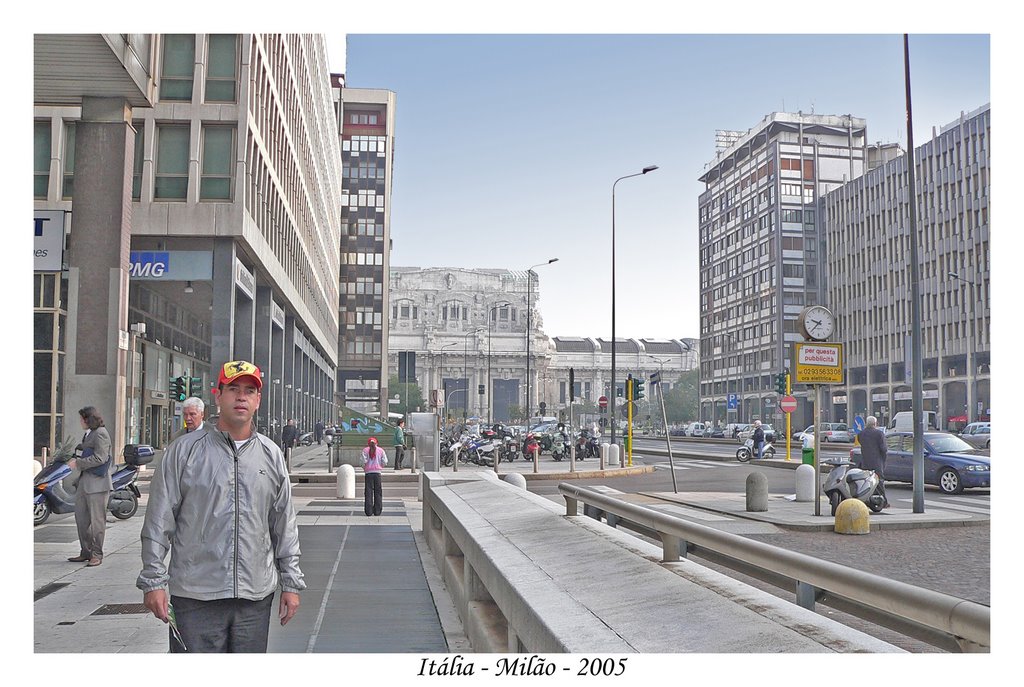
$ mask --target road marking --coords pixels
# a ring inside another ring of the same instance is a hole
[[[333,584],[334,579],[341,561],[342,555],[347,539],[350,530],[350,526],[346,526],[335,562],[327,583],[326,588],[316,621],[314,627],[307,644],[306,653],[312,653],[316,643],[326,610]]]
[[[611,494],[615,493],[620,494],[625,492],[603,485],[595,485],[590,487],[591,489],[607,494]]]
[[[989,509],[977,508],[969,506],[950,503],[946,500],[940,501],[936,501],[925,499],[925,505],[941,510],[948,509],[990,515],[992,511]],[[899,501],[913,504],[913,499],[899,499]]]
[[[664,512],[679,516],[707,521],[731,521],[734,519],[709,512],[673,505],[650,505],[649,507],[655,510]]]

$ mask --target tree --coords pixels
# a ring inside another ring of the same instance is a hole
[[[665,404],[667,420],[671,424],[694,421],[698,418],[698,396],[699,370],[694,369],[681,374],[672,389],[665,393]]]
[[[389,405],[389,412],[400,413],[407,417],[409,412],[414,412],[426,410],[427,405],[422,395],[422,391],[416,383],[411,382],[407,383],[398,381],[398,375],[390,376],[389,383],[389,390],[394,391],[399,398],[399,403],[394,405]]]

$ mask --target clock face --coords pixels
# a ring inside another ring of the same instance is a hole
[[[835,329],[835,318],[831,312],[823,306],[811,306],[804,311],[803,322],[803,327],[808,337],[817,340],[825,340],[833,334]]]

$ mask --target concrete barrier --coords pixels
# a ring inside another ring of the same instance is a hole
[[[620,463],[620,447],[616,444],[609,444],[608,455],[608,459],[607,463],[609,467],[617,467]]]
[[[337,495],[339,499],[355,499],[355,470],[351,465],[343,464],[337,468]]]
[[[526,489],[527,483],[525,477],[519,473],[509,473],[504,476],[504,481],[517,487],[524,489]]]
[[[812,502],[814,499],[815,485],[815,471],[812,465],[802,464],[795,469],[795,490],[797,502]]]
[[[748,475],[746,479],[746,512],[766,512],[768,509],[767,503],[768,497],[767,478],[762,472],[753,472]]]
[[[869,510],[866,504],[852,497],[841,502],[836,510],[834,532],[842,534],[866,534],[870,533]]]

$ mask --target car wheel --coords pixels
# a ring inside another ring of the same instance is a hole
[[[938,481],[938,486],[943,493],[950,494],[960,494],[963,490],[963,486],[961,478],[957,471],[951,468],[945,468],[940,473]]]

